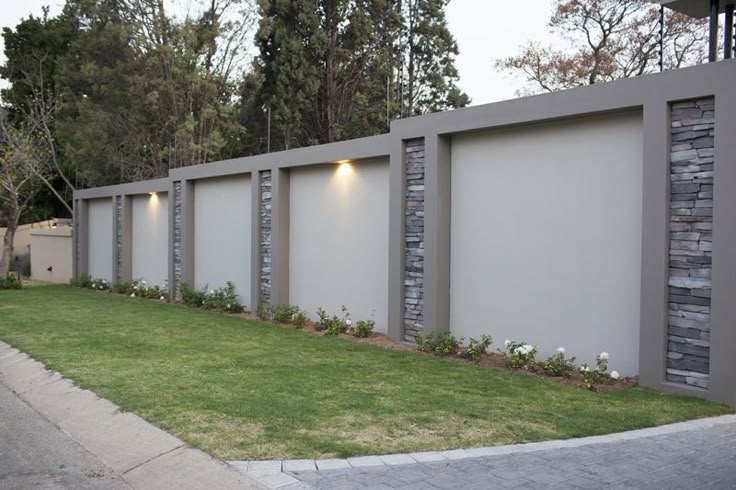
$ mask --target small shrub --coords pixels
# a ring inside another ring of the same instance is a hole
[[[282,305],[277,305],[273,310],[272,316],[272,320],[277,323],[288,323],[293,321],[294,317],[299,310],[298,306]]]
[[[565,354],[565,350],[563,347],[559,347],[556,353],[547,359],[543,368],[544,373],[550,376],[561,377],[570,377],[575,368],[574,361],[575,363],[575,357],[566,358]]]
[[[321,307],[317,308],[318,321],[314,328],[318,331],[322,331],[326,330],[330,319],[328,313]]]
[[[482,355],[487,352],[488,347],[492,344],[492,339],[490,335],[482,334],[480,341],[470,337],[468,347],[460,354],[463,358],[475,361],[479,361]]]
[[[271,318],[271,309],[270,305],[261,303],[257,306],[256,310],[256,314],[259,319],[263,321],[269,321]]]
[[[596,385],[601,383],[610,379],[618,379],[619,375],[618,372],[614,371],[615,377],[608,374],[608,366],[609,354],[606,352],[601,352],[596,358],[596,366],[593,370],[585,363],[581,364],[579,371],[588,389],[592,391],[596,391]]]
[[[415,341],[417,345],[417,350],[427,352],[433,352],[442,356],[457,353],[459,348],[459,341],[451,334],[447,332],[431,332],[425,336],[421,334],[417,334]]]
[[[187,283],[181,283],[180,289],[182,301],[185,305],[193,307],[202,307],[204,302],[204,290],[196,290],[189,287]]]
[[[342,313],[342,318],[335,315],[330,316],[321,306],[317,311],[319,319],[316,329],[319,331],[324,331],[326,336],[336,336],[343,333],[346,333],[352,325],[349,312],[344,305],[341,307]]]
[[[295,326],[300,329],[304,327],[306,324],[308,320],[305,313],[303,311],[299,310],[298,310],[296,314],[294,315],[294,319],[293,321]]]
[[[92,277],[86,273],[82,273],[84,274],[80,274],[78,278],[74,278],[70,280],[70,285],[77,287],[84,288],[91,288],[92,281]]]
[[[210,310],[214,310],[233,313],[239,313],[244,311],[244,307],[238,302],[234,284],[228,280],[226,287],[208,290],[207,284],[202,290],[195,290],[190,288],[186,283],[182,283],[181,288],[181,292],[182,302],[188,306],[199,307]]]
[[[521,342],[506,340],[504,343],[505,349],[504,354],[506,357],[506,364],[513,369],[522,369],[536,371],[537,367],[537,363],[535,357],[538,350],[537,346],[533,346],[525,342]]]
[[[372,319],[368,320],[361,320],[357,321],[355,326],[351,332],[354,337],[362,338],[366,338],[370,336],[375,326],[375,321]]]
[[[0,280],[0,290],[10,290],[12,289],[17,290],[22,289],[22,283],[17,274],[10,271],[5,278]]]
[[[104,279],[92,279],[91,283],[90,283],[89,287],[94,290],[109,290],[111,289],[111,285]]]
[[[228,281],[225,287],[207,291],[205,286],[202,307],[209,310],[215,310],[233,313],[239,313],[244,311],[244,307],[237,301],[237,296],[235,289],[234,283]]]

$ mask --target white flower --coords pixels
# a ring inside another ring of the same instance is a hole
[[[617,371],[613,371],[610,373],[610,377],[615,380],[617,380],[620,376],[620,375]]]
[[[227,309],[230,309],[231,307],[230,303],[229,305],[228,303],[226,306]]]
[[[136,284],[133,288],[134,290],[138,290],[138,286]]]
[[[511,343],[511,341],[507,339],[504,341],[504,345],[507,349]]]
[[[142,285],[146,285],[147,284],[145,280],[142,280],[141,283]]]
[[[103,278],[101,282],[104,284],[105,284],[108,282],[105,280]]]
[[[565,348],[563,347],[558,347],[557,350],[558,353],[563,354],[566,352]]]
[[[345,322],[345,323],[349,328],[352,324],[352,321],[349,319],[348,318]]]
[[[215,291],[214,293],[214,290],[210,290],[209,293],[210,295],[214,295]]]
[[[606,352],[601,352],[600,356],[599,354],[600,359],[604,360],[608,360],[609,358],[609,354]]]
[[[134,298],[135,297],[135,293],[133,293],[129,296],[132,297]]]
[[[160,296],[160,300],[162,300],[162,301],[166,298],[163,296],[164,295]]]
[[[583,372],[590,372],[590,368],[587,366],[580,366],[580,371]]]

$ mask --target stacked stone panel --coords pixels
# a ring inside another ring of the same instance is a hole
[[[270,169],[259,173],[260,177],[260,203],[259,201],[260,224],[260,302],[266,304],[270,304],[271,298],[271,279],[272,247],[272,177]]]
[[[424,214],[425,168],[424,139],[406,141],[405,188],[405,224],[404,237],[405,241],[404,274],[404,339],[413,342],[418,334],[424,333],[423,314],[424,268]]]
[[[667,381],[708,389],[709,382],[713,206],[714,150],[714,98],[705,98],[696,100],[671,104],[671,174],[670,215],[668,348],[666,374]]]
[[[122,278],[123,243],[123,196],[115,196],[115,264],[116,262],[114,282],[117,283],[121,282]]]
[[[79,278],[79,271],[81,270],[80,257],[80,212],[81,200],[77,200],[73,209],[73,244],[74,262],[76,265],[76,269],[74,270],[75,278]]]
[[[182,192],[182,182],[178,181],[174,183],[173,191],[174,219],[173,240],[174,274],[176,290],[178,291],[178,285],[181,283],[182,275]]]

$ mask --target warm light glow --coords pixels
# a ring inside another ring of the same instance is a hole
[[[149,195],[149,206],[152,206],[157,207],[159,202],[159,200],[158,196],[156,192],[150,192]]]
[[[345,177],[353,173],[353,169],[349,162],[341,162],[337,170],[337,174],[342,177]]]

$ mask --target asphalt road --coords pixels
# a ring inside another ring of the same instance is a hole
[[[71,437],[49,422],[14,394],[0,382],[0,488],[7,490],[14,489],[55,489],[59,488],[92,489],[100,488],[111,489],[127,489],[131,488],[123,479],[77,443]]]

